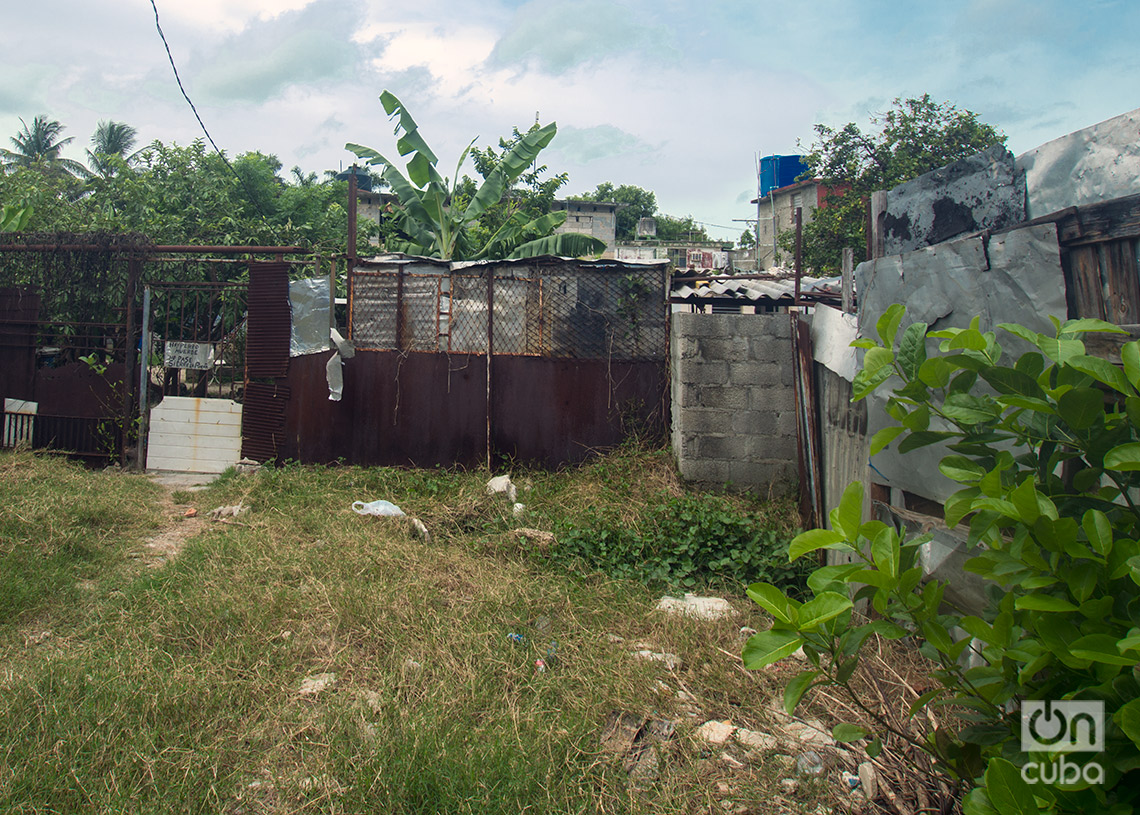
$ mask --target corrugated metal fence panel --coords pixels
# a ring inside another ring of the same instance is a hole
[[[242,411],[241,434],[242,438],[241,457],[261,462],[274,460],[280,457],[285,434],[285,416],[291,388],[281,385],[251,382],[246,385]]]
[[[496,356],[492,366],[492,441],[495,452],[519,461],[536,462],[550,468],[583,460],[594,451],[614,446],[633,433],[664,437],[668,426],[668,380],[664,363],[593,360],[574,360],[519,356]]]
[[[33,289],[26,287],[7,287],[0,289],[0,405],[4,398],[31,399],[33,395],[35,367],[35,338],[41,298]]]
[[[267,378],[284,377],[288,374],[291,319],[288,281],[290,265],[283,263],[249,262],[249,285],[247,297],[248,323],[246,346],[246,373],[250,378]]]
[[[859,481],[865,484],[864,521],[870,520],[870,492],[868,474],[869,441],[867,437],[867,416],[866,401],[852,402],[852,384],[822,365],[814,364],[819,399],[822,443],[823,500],[823,518],[838,505],[844,491],[850,482]],[[829,564],[854,562],[854,555],[830,550],[826,555]]]
[[[345,462],[366,465],[477,465],[486,460],[486,359],[483,355],[404,353],[388,351],[360,351],[343,365],[343,399],[337,403],[329,400],[325,371],[328,355],[311,355],[293,358],[288,379],[291,393],[286,421],[286,439],[280,455],[309,463]]]

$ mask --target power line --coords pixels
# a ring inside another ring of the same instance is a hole
[[[184,87],[168,43],[159,21],[159,14],[155,0],[151,0],[151,4],[154,11],[156,28],[164,46],[177,83],[182,95],[189,105],[203,132],[216,152],[245,191],[249,200],[262,218],[268,222],[268,217],[261,207],[245,181],[232,165],[217,145],[206,127],[195,106]]]

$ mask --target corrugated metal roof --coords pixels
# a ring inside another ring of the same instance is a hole
[[[760,278],[754,276],[744,277],[734,277],[714,274],[710,269],[707,279],[699,270],[686,273],[686,278],[699,277],[700,281],[679,281],[674,283],[671,292],[672,299],[732,299],[754,302],[765,300],[793,300],[795,292],[795,276],[776,275]],[[841,279],[837,277],[829,278],[803,277],[800,282],[801,299],[829,299],[841,293]]]

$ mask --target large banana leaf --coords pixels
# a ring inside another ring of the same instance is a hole
[[[541,151],[550,143],[557,131],[556,123],[551,123],[541,128],[528,132],[515,146],[512,150],[502,157],[497,167],[491,172],[472,199],[463,216],[464,222],[471,222],[478,219],[486,210],[499,202],[506,191],[533,162]]]
[[[562,233],[532,240],[517,247],[508,255],[506,259],[518,259],[549,255],[572,258],[599,255],[605,250],[605,242],[593,237],[578,233]]]

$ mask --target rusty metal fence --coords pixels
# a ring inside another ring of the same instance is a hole
[[[664,266],[626,267],[594,269],[568,262],[564,265],[515,268],[511,263],[472,268],[418,267],[426,270],[409,271],[404,268],[354,270],[351,289],[350,331],[358,349],[461,353],[484,353],[576,359],[609,359],[629,361],[664,360],[668,344],[665,302],[667,275]]]

